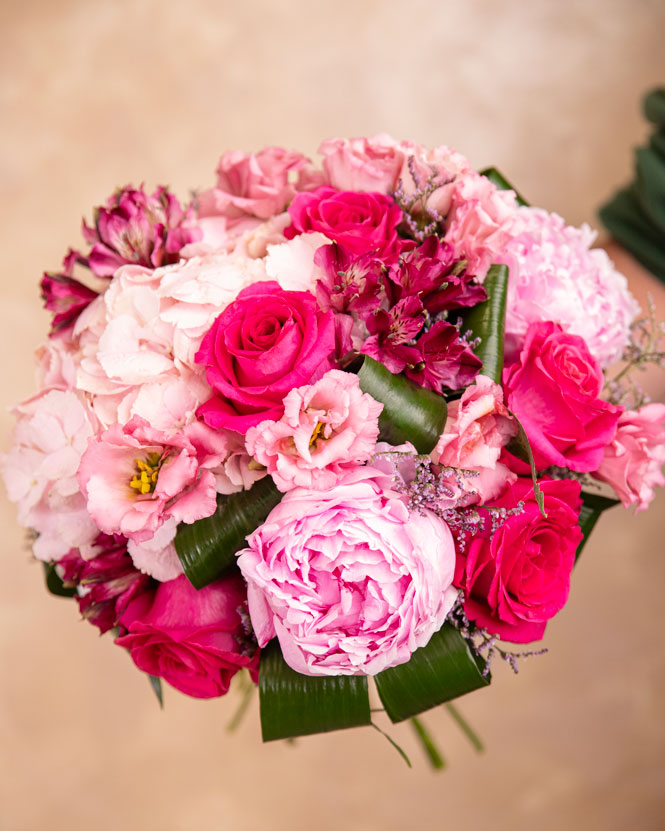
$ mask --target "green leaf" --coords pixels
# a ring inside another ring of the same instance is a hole
[[[409,768],[413,768],[411,762],[408,756],[401,746],[387,733],[379,727],[376,723],[372,722],[371,726],[381,734],[397,751],[403,759]]]
[[[481,171],[481,174],[491,181],[499,190],[513,190],[517,201],[520,206],[528,206],[528,204],[519,193],[505,178],[496,168],[491,167]]]
[[[371,724],[367,676],[308,676],[296,672],[287,665],[282,655],[277,639],[273,639],[261,652],[259,675],[260,714],[263,740],[269,741]]]
[[[464,718],[456,707],[450,702],[446,702],[444,706],[455,721],[458,726],[465,735],[476,751],[480,753],[484,751],[484,746],[482,742],[471,726]]]
[[[56,596],[66,597],[70,598],[75,596],[77,592],[75,587],[66,585],[56,571],[56,563],[42,562],[47,590],[52,594]]]
[[[431,765],[435,769],[443,769],[445,766],[445,761],[442,756],[430,734],[421,721],[416,717],[412,717],[410,721],[415,733],[418,738]]]
[[[163,709],[164,705],[163,698],[162,682],[160,677],[148,675],[149,680],[152,688],[158,700],[161,709]]]
[[[246,537],[264,522],[269,513],[278,503],[283,495],[276,487],[271,477],[267,476],[254,484],[251,489],[228,495],[218,495],[216,514],[191,524],[180,523],[175,539],[175,548],[186,575],[194,587],[199,589],[217,579],[235,565],[235,553],[245,546]]]
[[[480,344],[473,350],[483,363],[481,372],[500,384],[503,370],[507,287],[508,289],[509,270],[506,265],[495,265],[490,266],[483,285],[488,295],[487,300],[471,308],[464,317],[464,329],[472,332],[474,336],[480,338]]]
[[[586,543],[602,512],[618,504],[619,500],[596,494],[582,491],[581,496],[583,503],[580,511],[579,520],[579,524],[584,536],[577,549],[575,559],[579,558]]]
[[[445,426],[447,414],[447,406],[444,398],[430,390],[418,385],[403,375],[395,375],[371,357],[366,355],[358,374],[361,389],[383,404],[384,408],[379,418],[380,438],[395,446],[407,441],[414,445],[419,454],[429,454],[436,445]]]
[[[543,517],[547,517],[544,507],[544,495],[538,484],[537,473],[534,458],[528,437],[519,419],[511,412],[510,414],[515,420],[518,426],[518,434],[507,444],[506,449],[516,457],[529,464],[534,491],[535,498],[541,513]]]
[[[379,695],[388,715],[393,722],[404,720],[471,691],[486,686],[490,683],[490,675],[482,676],[486,663],[472,652],[467,642],[451,624],[444,624],[440,631],[434,634],[426,646],[416,650],[408,662],[386,670],[374,676]]]

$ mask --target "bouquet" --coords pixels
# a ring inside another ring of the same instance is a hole
[[[60,271],[44,274],[40,291],[53,320],[48,339],[37,351],[38,393],[14,408],[18,425],[1,470],[52,593],[74,597],[83,618],[114,637],[161,695],[161,680],[199,699],[225,695],[237,672],[249,691],[258,685],[263,739],[272,740],[372,723],[369,678],[391,721],[412,720],[434,764],[439,757],[417,714],[490,683],[492,662],[530,656],[568,597],[573,565],[601,511],[619,502],[642,511],[665,482],[665,405],[647,402],[634,379],[634,370],[662,359],[663,325],[642,317],[625,281],[586,227],[570,227],[557,215],[528,205],[494,168],[477,173],[462,155],[444,146],[431,149],[383,136],[323,141],[319,166],[300,153],[271,146],[255,154],[224,153],[215,184],[184,205],[167,189],[122,188],[81,227],[86,245],[68,251]]]

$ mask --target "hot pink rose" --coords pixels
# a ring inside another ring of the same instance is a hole
[[[231,429],[241,433],[264,420],[280,418],[284,410],[283,399],[290,390],[316,380],[335,365],[335,328],[333,312],[322,312],[315,299],[309,292],[282,290],[275,281],[259,282],[244,289],[216,320],[205,336],[196,357],[197,362],[204,365],[208,382],[216,394],[199,407],[198,413],[211,427]]]
[[[565,332],[560,325],[549,321],[530,324],[518,361],[504,370],[503,379],[509,408],[522,423],[531,444],[537,469],[542,469],[552,465],[564,466],[579,472],[595,471],[603,459],[605,447],[613,440],[621,409],[599,398],[603,383],[603,375],[599,362],[591,355],[583,338]]]
[[[300,233],[315,231],[322,233],[329,239],[342,245],[350,252],[357,255],[374,252],[381,256],[399,253],[403,245],[397,235],[397,228],[402,220],[402,211],[394,200],[382,193],[368,192],[340,191],[325,185],[310,192],[298,194],[288,208],[293,224],[285,230],[285,236],[290,239]]]
[[[434,461],[446,466],[476,470],[480,474],[469,483],[477,492],[480,503],[488,503],[502,491],[509,480],[513,481],[516,476],[498,461],[502,449],[517,432],[517,426],[504,405],[502,388],[487,376],[479,375],[473,384],[466,389],[461,398],[449,403],[445,429],[431,455]]]
[[[225,216],[231,226],[249,216],[266,220],[282,211],[295,194],[295,188],[290,179],[292,174],[303,168],[308,162],[307,158],[298,152],[276,147],[268,147],[255,154],[247,154],[241,151],[226,152],[221,158],[217,170],[217,183],[215,187],[200,194],[196,200],[199,217]]]
[[[379,432],[378,417],[384,406],[361,391],[357,375],[331,369],[315,384],[294,389],[284,398],[284,414],[280,421],[264,421],[249,430],[246,436],[248,452],[267,469],[279,489],[285,492],[299,486],[322,491],[333,486],[345,471],[371,459]]]
[[[399,143],[384,133],[370,138],[329,138],[320,145],[318,152],[324,156],[323,169],[327,182],[333,187],[343,191],[367,191],[388,194],[396,188],[402,167],[405,161],[405,153]]]
[[[605,454],[599,469],[592,474],[597,478],[610,484],[621,500],[624,506],[635,505],[637,511],[646,509],[654,497],[653,487],[665,485],[662,468],[665,463],[665,405],[658,403],[646,405],[635,411],[626,411],[621,414],[615,438],[605,449]]]
[[[257,530],[248,537],[248,548],[240,553],[238,563],[248,583],[248,598],[251,620],[260,646],[277,636],[286,662],[296,671],[307,675],[373,674],[404,662],[440,628],[457,595],[451,586],[454,568],[454,543],[448,526],[432,512],[410,513],[404,503],[391,488],[391,478],[370,467],[360,467],[347,473],[334,488],[321,492],[298,488],[290,491]]]
[[[544,495],[547,518],[543,517],[537,505],[530,480],[521,477],[494,504],[510,509],[524,500],[524,511],[520,514],[509,516],[493,535],[487,527],[467,542],[465,551],[458,551],[454,584],[465,591],[465,610],[470,620],[504,640],[522,643],[542,639],[547,621],[565,606],[570,586],[570,577],[577,547],[582,538],[578,517],[581,504],[579,483],[569,480],[539,482]]]
[[[217,581],[199,590],[193,588],[183,574],[174,580],[159,584],[154,593],[146,592],[131,602],[119,621],[123,634],[114,641],[129,650],[133,661],[142,671],[161,678],[185,694],[199,698],[217,697],[226,694],[233,676],[240,668],[247,668],[256,682],[258,671],[258,652],[243,626],[242,609],[246,599],[244,583],[239,576],[231,576]]]

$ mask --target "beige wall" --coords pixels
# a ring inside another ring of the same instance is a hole
[[[33,391],[31,352],[46,330],[36,287],[43,269],[56,267],[68,244],[77,244],[79,218],[123,182],[170,183],[181,192],[211,183],[217,158],[224,149],[282,144],[313,152],[323,136],[385,132],[427,143],[451,143],[479,165],[495,163],[532,201],[577,221],[592,220],[595,205],[629,173],[631,147],[646,135],[637,106],[642,91],[665,78],[665,6],[661,0],[397,1],[278,2],[54,0],[37,2],[2,0],[0,13],[0,191],[2,202],[2,405],[7,406]],[[256,707],[236,736],[224,732],[234,701],[195,702],[167,690],[165,712],[159,712],[146,683],[123,652],[79,620],[73,604],[47,596],[15,522],[15,510],[2,496],[3,578],[0,582],[0,829],[196,831],[431,829],[657,829],[665,824],[665,720],[663,510],[663,493],[649,515],[636,518],[617,511],[606,518],[577,568],[570,604],[548,630],[549,655],[524,665],[518,679],[499,666],[492,689],[469,696],[460,707],[487,742],[488,752],[477,758],[442,710],[425,717],[451,763],[446,775],[430,774],[406,726],[393,730],[416,763],[410,772],[384,740],[370,729],[265,746],[260,743]],[[6,438],[12,420],[2,409],[0,429]]]

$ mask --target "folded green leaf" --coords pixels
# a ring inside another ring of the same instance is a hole
[[[416,735],[432,767],[439,770],[445,768],[445,762],[431,735],[419,718],[413,716],[410,721]]]
[[[581,496],[583,503],[580,511],[579,520],[579,524],[584,536],[577,549],[575,559],[578,559],[596,523],[602,512],[618,504],[619,500],[592,493],[582,491]]]
[[[528,204],[519,193],[505,178],[496,168],[491,167],[481,171],[481,174],[491,181],[499,190],[513,190],[517,201],[520,206],[528,206]]]
[[[521,460],[529,464],[534,491],[535,498],[541,513],[545,517],[547,517],[544,507],[544,496],[539,486],[533,453],[525,430],[517,417],[511,412],[510,414],[515,420],[518,426],[518,434],[510,441],[506,447],[508,451]]]
[[[236,552],[245,546],[246,537],[260,525],[284,495],[277,489],[271,477],[267,476],[254,484],[251,489],[228,495],[218,495],[217,509],[214,515],[191,524],[180,523],[175,539],[175,548],[186,575],[195,588],[201,588],[217,579],[234,566]]]
[[[273,639],[261,653],[259,675],[260,714],[263,740],[269,741],[371,724],[367,676],[310,676],[297,673],[285,663],[277,639]]]
[[[76,595],[76,588],[65,584],[58,574],[54,563],[42,562],[46,586],[49,592],[53,595],[70,598]]]
[[[161,709],[163,709],[164,705],[163,698],[162,682],[160,677],[148,675],[149,680],[153,691],[157,698]]]
[[[446,702],[444,706],[476,751],[480,753],[484,751],[484,745],[478,736],[470,725],[455,706],[450,702]]]
[[[401,746],[387,733],[379,727],[376,723],[372,722],[371,725],[378,732],[391,744],[400,755],[405,762],[409,768],[413,768],[411,762],[408,756]]]
[[[474,337],[480,338],[480,344],[473,350],[483,363],[481,372],[500,384],[503,370],[507,288],[508,288],[509,271],[507,265],[494,265],[490,266],[483,285],[488,295],[487,300],[471,308],[464,317],[464,330],[471,330]]]
[[[486,663],[472,652],[467,642],[451,624],[444,624],[441,630],[434,634],[427,645],[415,651],[408,662],[386,670],[374,677],[379,695],[391,720],[397,723],[459,696],[488,685],[490,681],[490,674],[482,675]]]
[[[383,404],[384,408],[379,418],[380,438],[396,446],[409,440],[420,454],[429,454],[436,445],[444,429],[447,415],[447,406],[444,398],[430,390],[416,384],[405,376],[393,374],[380,363],[366,355],[358,374],[361,390]]]

